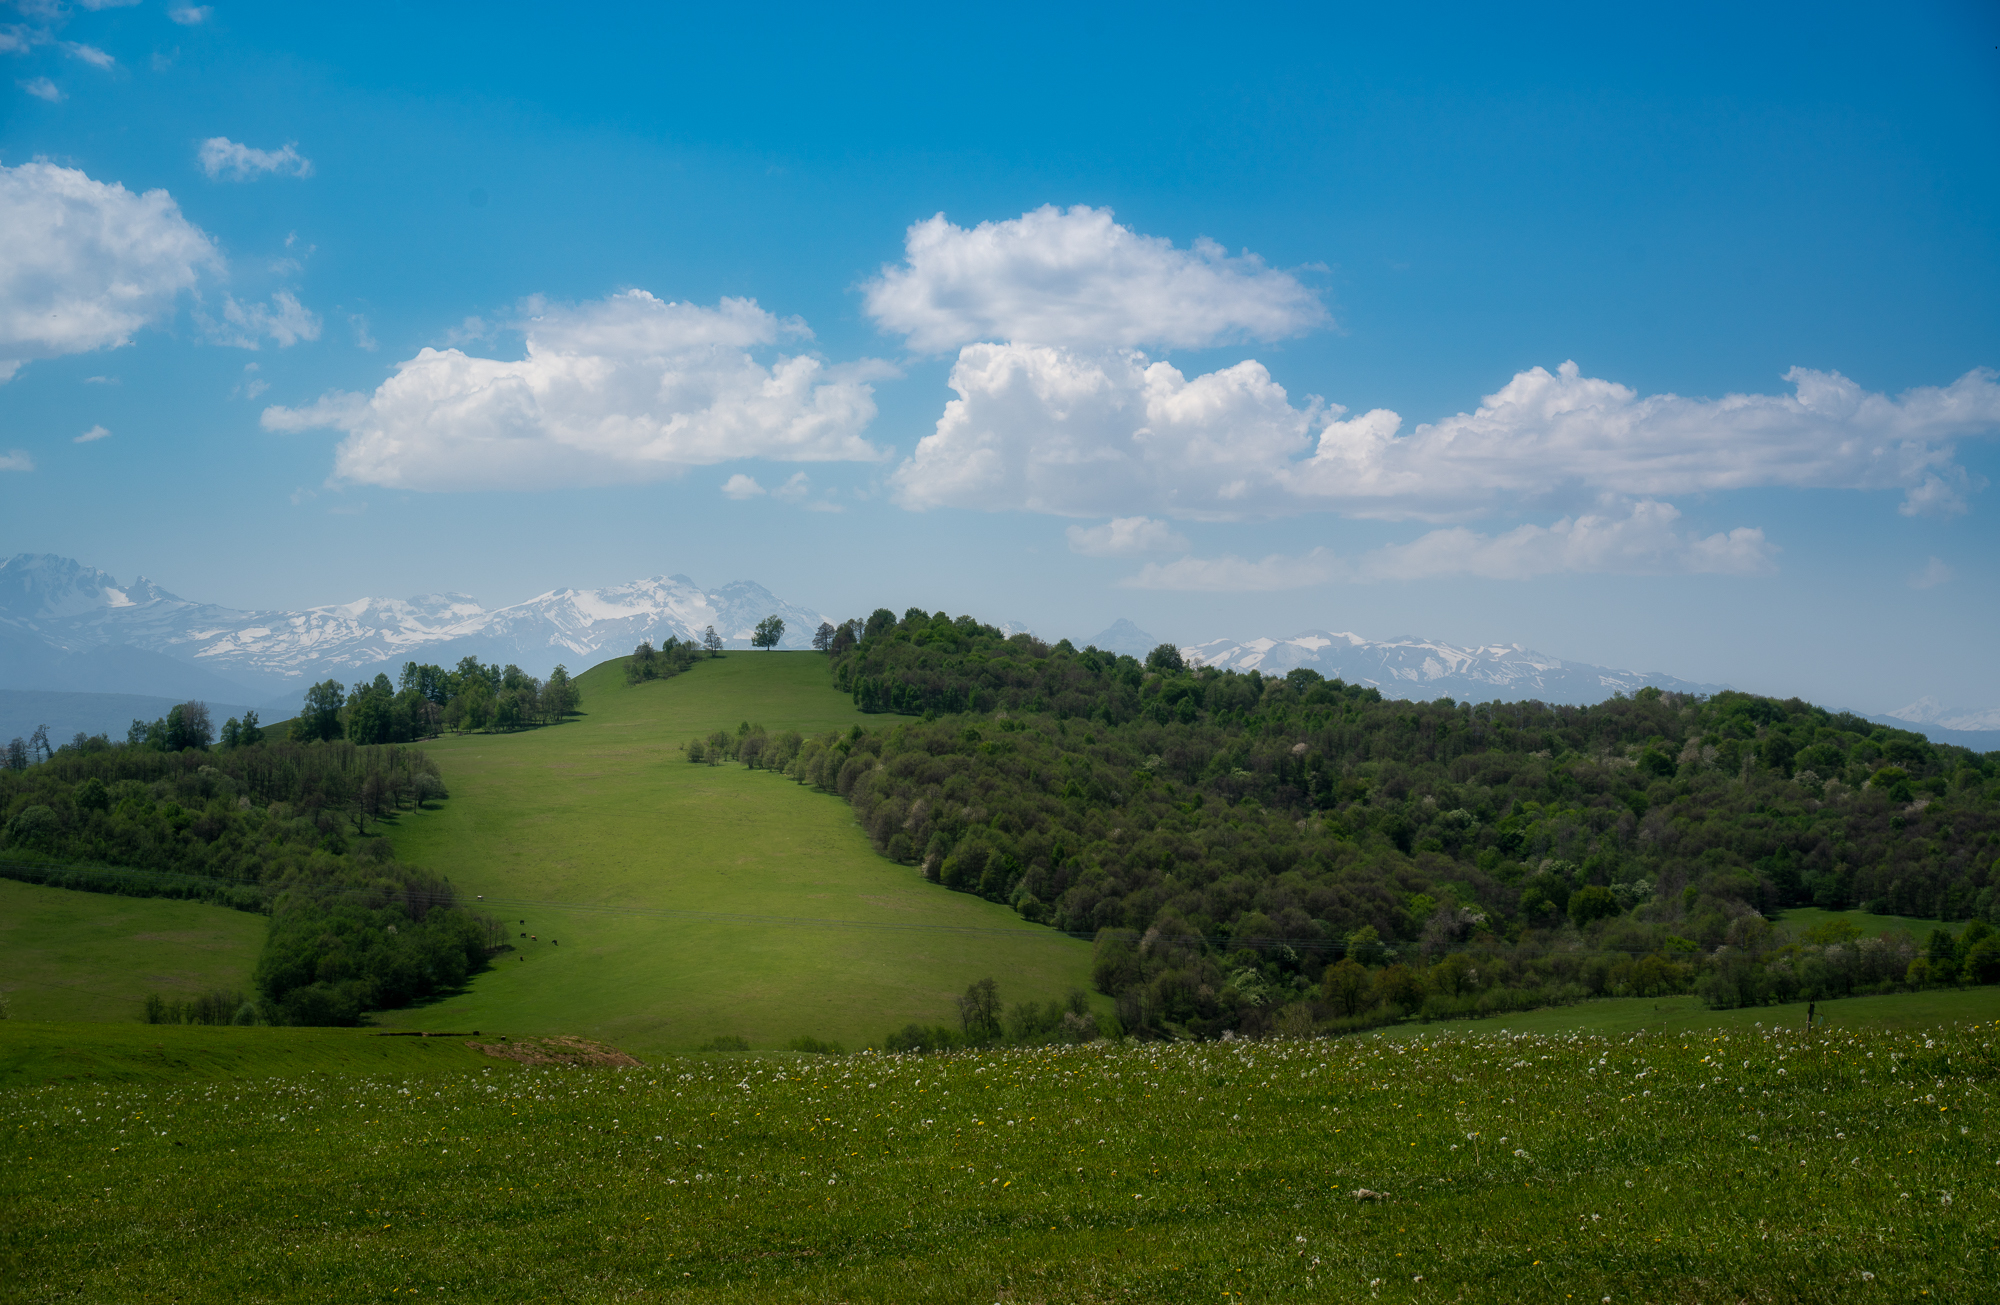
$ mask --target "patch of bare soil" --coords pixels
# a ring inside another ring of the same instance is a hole
[[[638,1067],[643,1063],[633,1056],[606,1045],[575,1036],[565,1035],[545,1038],[504,1039],[497,1043],[467,1042],[467,1046],[491,1056],[537,1066]]]

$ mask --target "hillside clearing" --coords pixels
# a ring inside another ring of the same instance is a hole
[[[442,873],[509,925],[513,946],[455,997],[379,1017],[386,1026],[429,1029],[500,1028],[523,1034],[575,1033],[641,1053],[691,1049],[716,1036],[739,1035],[763,1049],[805,1034],[856,1048],[907,1022],[952,1019],[953,1000],[972,980],[994,976],[1007,1000],[1049,999],[1089,985],[1089,945],[1025,922],[1004,906],[942,889],[873,853],[845,802],[760,770],[688,764],[680,748],[692,737],[749,723],[808,732],[893,725],[893,718],[864,717],[829,684],[825,658],[813,653],[733,653],[668,680],[628,686],[616,661],[581,675],[585,715],[564,725],[514,734],[447,737],[424,745],[441,766],[452,797],[438,809],[405,814],[387,831],[401,860]]]

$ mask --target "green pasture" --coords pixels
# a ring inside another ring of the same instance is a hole
[[[267,929],[267,917],[211,905],[160,898],[131,898],[0,880],[0,989],[13,1020],[84,1021],[136,1019],[149,991],[177,999],[220,988],[250,993],[253,968]]]
[[[1404,1023],[1385,1027],[1380,1032],[1390,1038],[1497,1033],[1622,1035],[1642,1032],[1752,1031],[1757,1029],[1803,1031],[1809,1007],[1806,1002],[1722,1010],[1709,1009],[1699,997],[1686,995],[1660,998],[1606,998],[1486,1019]],[[1852,997],[1819,1002],[1814,1012],[1814,1028],[1907,1030],[2000,1018],[2000,987],[1986,986]]]
[[[471,1071],[494,1064],[493,1059],[466,1046],[464,1039],[380,1035],[366,1030],[245,1026],[38,1023],[15,1019],[0,1022],[0,1090],[65,1080],[170,1083],[226,1078],[270,1079],[310,1074],[428,1074]]]
[[[1,1267],[11,1300],[344,1302],[375,1300],[1018,1303],[1248,1301],[1979,1301],[2000,1277],[1994,1209],[1996,1025],[1913,1032],[1829,1029],[1809,1041],[1752,1029],[1684,1036],[1545,1034],[1037,1048],[935,1056],[671,1056],[632,1070],[528,1070],[499,1062],[476,1070],[112,1082],[66,1078],[0,1092]]]
[[[440,766],[452,796],[435,810],[404,814],[388,831],[402,860],[447,874],[460,891],[508,923],[515,947],[449,1000],[380,1016],[386,1026],[431,1029],[486,1028],[522,1034],[575,1033],[640,1053],[691,1049],[718,1035],[738,1035],[765,1049],[805,1034],[856,1048],[907,1022],[955,1020],[954,998],[976,979],[995,977],[1006,1000],[1049,999],[1088,985],[1089,946],[1022,921],[1009,909],[924,882],[917,871],[876,856],[843,800],[737,764],[690,765],[680,747],[695,736],[748,723],[807,732],[892,725],[895,718],[864,717],[830,685],[825,659],[818,654],[736,652],[668,680],[628,686],[616,661],[582,675],[585,716],[562,725],[514,734],[449,737],[425,745]]]

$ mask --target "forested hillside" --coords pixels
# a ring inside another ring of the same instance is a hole
[[[1851,907],[1958,921],[2000,915],[2000,754],[1977,755],[1806,704],[1727,692],[1704,700],[1649,690],[1589,707],[1398,701],[1300,669],[1279,679],[1185,667],[1165,645],[1145,662],[915,611],[848,623],[834,642],[834,680],[864,708],[924,714],[923,722],[825,740],[754,739],[753,760],[846,795],[880,850],[948,886],[1012,904],[1026,917],[1099,939],[1101,987],[1122,996],[1130,1019],[1200,1032],[1246,1024],[1304,993],[1352,1018],[1378,1007],[1492,1008],[1553,993],[1674,991],[1699,984],[1718,1005],[1960,976],[2000,977],[2000,941],[1978,954],[1978,939],[1828,938],[1780,946],[1765,917],[1789,905]],[[1341,958],[1369,967],[1360,991]]]
[[[450,884],[395,860],[387,840],[371,835],[373,821],[446,794],[436,766],[415,747],[267,741],[212,750],[194,745],[171,751],[95,739],[63,747],[37,767],[0,771],[0,875],[92,891],[198,898],[271,915],[271,928],[256,974],[264,1020],[308,1024],[351,1022],[362,1010],[400,1005],[419,995],[456,985],[483,960],[495,936],[484,918],[459,905]]]

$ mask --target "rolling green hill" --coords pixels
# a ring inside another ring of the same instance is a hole
[[[688,1049],[719,1035],[743,1036],[755,1047],[774,1047],[802,1034],[858,1046],[907,1021],[943,1022],[968,983],[991,975],[1008,1001],[1059,997],[1071,987],[1089,988],[1089,947],[1024,921],[1005,907],[941,889],[873,852],[845,802],[766,772],[686,763],[680,746],[692,737],[748,722],[809,732],[886,722],[864,717],[831,686],[825,658],[811,653],[735,653],[668,680],[628,686],[616,661],[581,676],[585,714],[560,726],[522,733],[446,738],[424,745],[442,769],[452,796],[439,810],[404,814],[389,834],[402,861],[444,874],[523,936],[459,997],[381,1016],[390,1027],[582,1034],[640,1053]]]

